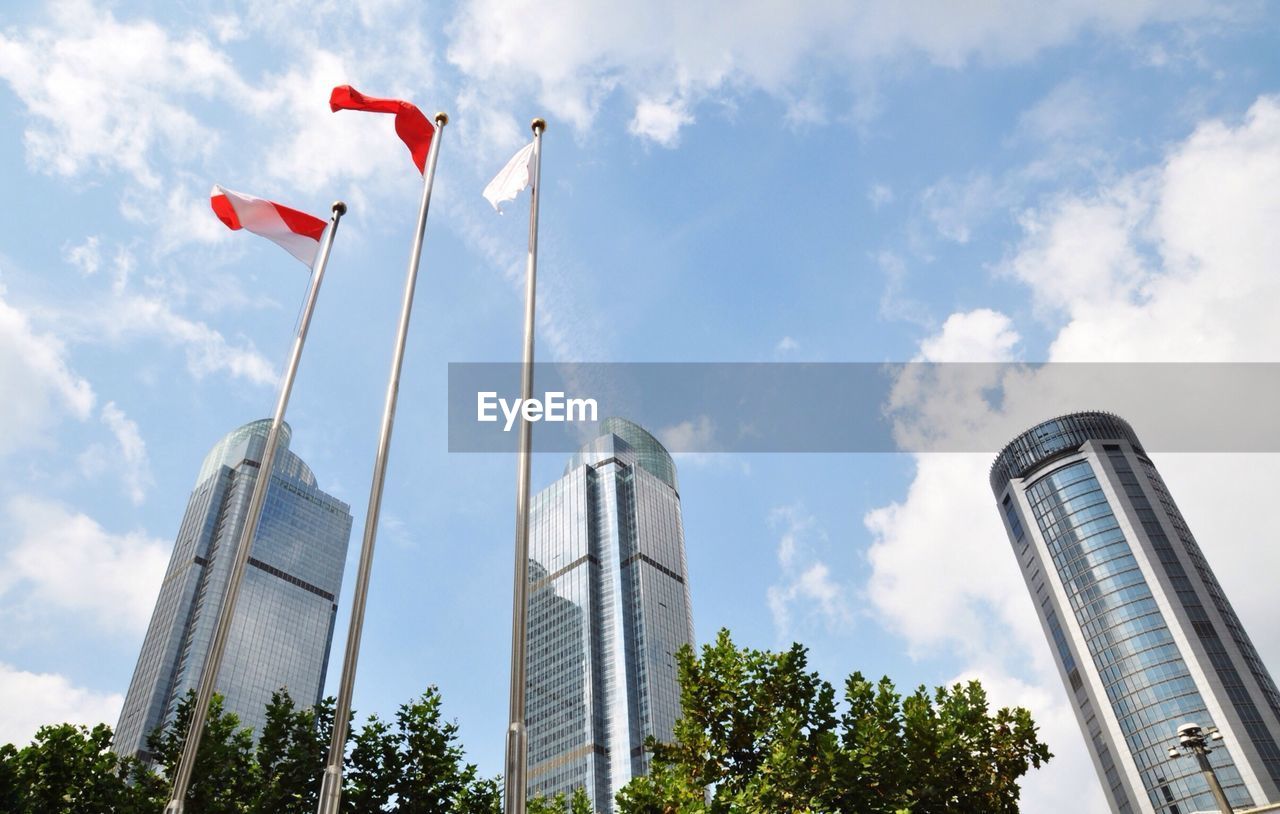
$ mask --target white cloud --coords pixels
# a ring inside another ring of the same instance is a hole
[[[893,201],[895,197],[892,187],[886,184],[880,183],[876,183],[870,187],[867,193],[867,199],[872,205],[877,210]]]
[[[1280,547],[1267,542],[1280,537],[1280,523],[1271,519],[1268,512],[1257,509],[1271,504],[1280,478],[1280,454],[1247,454],[1225,455],[1165,453],[1154,460],[1227,595],[1266,664],[1275,672],[1280,668],[1280,624],[1277,620],[1274,592],[1266,589],[1263,575],[1280,573]],[[1222,472],[1231,472],[1231,477],[1223,478]]]
[[[185,294],[183,283],[149,278],[142,287],[129,285],[137,261],[126,246],[116,246],[109,262],[103,259],[109,248],[94,236],[63,251],[67,261],[91,276],[108,264],[111,271],[110,291],[99,293],[92,304],[58,301],[34,309],[43,323],[57,324],[59,337],[37,334],[26,315],[6,303],[0,287],[0,370],[16,383],[13,392],[19,395],[0,406],[0,418],[9,410],[15,426],[45,427],[48,423],[50,393],[60,395],[72,413],[83,421],[92,413],[94,394],[88,382],[70,372],[63,343],[116,343],[155,339],[184,351],[188,372],[197,379],[220,373],[258,385],[274,385],[277,380],[276,368],[245,339],[235,343],[205,322],[182,315],[176,307]],[[103,408],[102,421],[111,430],[121,452],[140,448],[130,440],[113,404]],[[212,276],[200,290],[202,300],[222,298],[244,305],[237,292],[223,293]],[[139,477],[128,486],[132,495],[140,494],[149,482],[143,457],[128,459]],[[93,474],[98,451],[91,451],[81,465]],[[216,224],[215,218],[201,216],[197,222]],[[188,200],[189,209],[197,205]]]
[[[121,194],[120,203],[121,212],[129,221],[154,228],[154,236],[151,243],[154,257],[163,257],[192,244],[213,244],[237,239],[210,213],[209,186],[196,187],[196,182],[186,178],[168,178],[164,192],[127,187]]]
[[[776,631],[780,639],[795,638],[803,627],[816,621],[832,631],[846,630],[854,623],[848,588],[833,577],[829,565],[819,557],[819,549],[827,545],[826,535],[816,524],[816,520],[799,505],[776,508],[770,515],[770,526],[782,529],[777,552],[779,582],[769,587],[766,596]]]
[[[141,505],[145,500],[147,490],[154,484],[145,443],[136,423],[130,419],[112,402],[107,402],[102,408],[100,416],[102,422],[111,432],[115,441],[114,448],[100,443],[92,444],[79,458],[81,472],[88,477],[96,477],[106,473],[118,481],[134,505]]]
[[[42,435],[53,423],[57,414],[67,414],[84,421],[91,416],[95,398],[91,384],[70,369],[64,345],[56,337],[36,332],[24,313],[4,300],[5,290],[0,286],[0,382],[4,382],[5,393],[0,402],[0,455],[43,441]]]
[[[63,251],[65,260],[87,276],[92,276],[97,273],[101,265],[100,240],[99,236],[88,236],[82,244],[68,247]]]
[[[944,323],[939,333],[922,341],[920,345],[920,360],[935,363],[960,362],[990,362],[1007,361],[1012,358],[1012,353],[1020,338],[1008,316],[989,309],[977,309],[972,311],[953,313]]]
[[[141,339],[157,339],[184,350],[189,373],[197,379],[218,372],[259,385],[274,385],[278,379],[275,367],[247,341],[235,345],[220,332],[204,322],[180,315],[164,295],[123,293],[108,300],[108,307],[91,310],[80,309],[59,313],[66,328],[76,341],[96,341],[117,342]]]
[[[243,22],[237,15],[230,14],[214,15],[210,20],[210,25],[220,43],[234,42],[243,39],[247,34],[244,28]]]
[[[103,406],[101,417],[116,439],[121,467],[121,476],[130,497],[135,505],[142,503],[148,487],[153,484],[145,442],[142,438],[136,423],[130,419],[112,402],[108,402]]]
[[[801,130],[807,127],[826,124],[828,120],[827,112],[822,102],[817,98],[810,96],[796,98],[787,99],[787,105],[784,117],[785,122],[794,130]]]
[[[885,282],[879,304],[879,315],[886,320],[900,320],[927,327],[932,324],[926,304],[904,293],[908,274],[907,265],[900,255],[892,251],[884,250],[876,254],[874,260],[884,274]]]
[[[785,336],[779,340],[774,349],[777,354],[783,354],[793,352],[800,348],[800,343],[791,336]]]
[[[1058,197],[1023,217],[1024,237],[1001,271],[1026,284],[1042,316],[1058,326],[1050,347],[1049,361],[1215,361],[1275,359],[1280,333],[1273,312],[1280,293],[1274,262],[1280,248],[1280,102],[1262,97],[1239,123],[1206,122],[1158,164],[1087,194]],[[993,452],[981,454],[918,455],[915,478],[903,499],[869,512],[864,519],[875,540],[868,554],[873,571],[866,590],[876,609],[916,654],[956,653],[995,686],[1023,681],[1034,717],[1060,731],[1051,749],[1070,756],[1027,781],[1025,810],[1079,812],[1078,791],[1097,787],[1074,722],[1064,717],[1065,697],[986,482]],[[1280,455],[1153,455],[1266,662],[1280,659],[1280,629],[1267,585],[1257,577],[1280,569],[1280,554],[1258,541],[1280,537],[1280,522],[1255,507],[1266,504],[1280,477]],[[900,382],[894,407],[912,406],[908,432],[968,433],[1010,422],[1044,420],[1049,412],[1077,408],[1046,373],[1026,372]],[[1010,319],[992,310],[951,315],[940,333],[921,342],[921,358],[929,361],[996,360],[1010,357],[1020,342]],[[1146,398],[1134,412],[1120,410],[1138,430],[1160,423],[1160,405]],[[1001,395],[997,408],[988,398],[993,390]]]
[[[415,62],[411,87],[404,86],[403,53],[429,54],[420,25],[400,20],[376,37],[361,38],[359,26],[321,47],[317,27],[340,28],[369,15],[367,7],[322,9],[318,18],[314,7],[252,11],[243,16],[215,14],[186,32],[145,18],[121,19],[95,0],[56,0],[44,25],[0,31],[0,80],[6,80],[27,110],[24,140],[29,165],[39,171],[70,178],[91,171],[120,172],[133,182],[122,189],[121,209],[128,218],[157,228],[154,248],[160,256],[192,242],[205,243],[229,239],[207,211],[207,178],[189,175],[216,153],[230,122],[234,124],[241,177],[217,179],[253,194],[268,195],[267,183],[316,195],[322,190],[340,191],[359,209],[360,192],[340,185],[377,179],[381,188],[397,176],[412,176],[407,153],[397,153],[390,117],[331,113],[326,102],[335,84],[373,82],[376,94],[415,98],[415,91],[438,85],[428,63]],[[301,56],[282,73],[248,77],[241,73],[225,46],[252,33],[270,37],[276,47],[296,50]],[[225,117],[210,121],[199,108],[213,100]],[[298,15],[305,13],[313,24],[298,25]],[[310,202],[301,200],[290,204],[306,209]],[[286,24],[290,33],[281,41],[280,30]]]
[[[904,499],[869,512],[863,520],[874,538],[867,555],[873,572],[867,591],[873,605],[893,629],[902,634],[915,655],[935,655],[951,648],[970,658],[988,661],[1004,651],[1011,631],[1018,634],[1014,646],[1042,650],[1040,631],[994,507],[986,481],[991,455],[983,454],[918,455],[915,477]],[[993,614],[1000,625],[990,625]]]
[[[1061,83],[1020,116],[1017,127],[1019,134],[1045,142],[1073,141],[1081,137],[1087,138],[1104,125],[1107,117],[1099,98],[1102,89],[1087,85],[1078,78],[1072,78]]]
[[[5,301],[0,287],[0,380],[5,383],[6,396],[0,400],[0,424],[6,431],[0,434],[0,456],[30,446],[38,447],[49,443],[49,433],[62,415],[86,422],[93,414],[96,398],[92,385],[71,368],[65,346],[57,337],[36,332],[25,314]],[[99,420],[110,433],[114,444],[93,443],[79,458],[81,473],[92,478],[109,469],[135,505],[140,505],[153,482],[146,447],[137,425],[113,402],[106,402],[99,411]],[[204,345],[204,357],[196,357],[196,363],[214,367],[227,366],[270,382],[274,378],[265,361],[255,364],[252,357],[236,359],[246,353],[218,345],[216,332],[202,334],[198,329],[188,326]],[[95,264],[99,250],[95,243],[82,254],[82,262]],[[118,270],[129,266],[117,256],[113,264]],[[183,326],[183,320],[173,317],[172,321]],[[112,309],[114,319],[123,315]]]
[[[973,439],[992,436],[992,410],[986,394],[998,388],[1010,377],[1007,370],[995,363],[1011,361],[1020,339],[1008,317],[989,308],[951,314],[936,335],[921,340],[920,351],[912,361],[920,363],[903,366],[893,384],[886,410],[892,420],[894,437],[902,450],[973,450]],[[1054,393],[1037,393],[1038,401],[1015,414],[1020,415],[1035,409]],[[974,362],[991,364],[953,364]]]
[[[1280,98],[1260,98],[1236,127],[1220,121],[1205,122],[1156,169],[1126,178],[1095,196],[1068,198],[1030,216],[1027,239],[1007,268],[1029,286],[1037,302],[1064,314],[1067,320],[1051,348],[1051,358],[1056,361],[1105,360],[1257,361],[1275,359],[1277,330],[1273,304],[1280,300],[1280,276],[1275,273],[1274,258],[1280,255],[1280,231],[1274,227],[1280,217]]]
[[[267,153],[263,175],[284,182],[304,192],[315,194],[360,181],[375,179],[384,188],[403,178],[404,189],[417,188],[411,157],[395,135],[392,117],[345,111],[331,112],[327,101],[334,86],[348,83],[372,95],[414,99],[409,89],[388,87],[383,82],[371,86],[360,80],[373,72],[359,55],[341,54],[320,48],[308,53],[302,65],[272,78],[263,86],[257,112],[285,123]],[[353,208],[361,203],[354,188],[349,190]],[[432,117],[435,111],[423,101],[425,116]]]
[[[1051,317],[1064,310],[1068,316],[1124,305],[1135,297],[1155,272],[1135,241],[1146,228],[1155,189],[1155,176],[1139,173],[1088,198],[1074,196],[1062,198],[1041,209],[1025,212],[1020,219],[1025,238],[1017,254],[1005,264],[1005,272],[1029,286],[1037,306]]]
[[[69,611],[98,628],[110,632],[135,633],[146,628],[172,545],[137,530],[120,534],[108,532],[92,518],[54,502],[30,496],[17,496],[7,501],[5,523],[11,543],[5,548],[0,576],[0,594],[5,614],[24,619],[40,618],[51,611]]]
[[[186,158],[207,153],[218,137],[185,107],[184,100],[223,94],[232,97],[249,93],[224,54],[195,32],[175,38],[151,20],[122,21],[87,0],[64,0],[51,5],[52,27],[0,33],[0,73],[31,114],[24,136],[28,161],[37,170],[63,176],[75,175],[87,167],[122,171],[147,188],[158,188],[161,180],[154,166],[154,151]]]
[[[678,145],[680,128],[693,122],[693,117],[689,113],[684,102],[679,100],[664,102],[648,99],[642,99],[636,105],[635,114],[627,128],[632,134],[657,143],[664,147],[672,148]]]
[[[11,743],[19,747],[28,744],[40,726],[63,723],[83,724],[90,727],[104,722],[114,726],[123,703],[123,696],[118,693],[101,693],[74,685],[65,677],[59,674],[26,672],[0,661],[0,697],[6,700],[0,707],[0,744]]]
[[[272,385],[278,380],[274,366],[250,345],[233,345],[218,331],[199,321],[189,319],[174,312],[167,303],[159,299],[132,296],[121,303],[123,308],[121,330],[127,333],[151,333],[184,348],[189,371],[197,378],[219,371],[260,385]]]
[[[1012,190],[1001,185],[986,174],[977,174],[962,180],[946,178],[928,187],[921,195],[921,202],[926,215],[943,237],[957,243],[966,244],[971,240],[974,230],[996,211],[1007,208],[1012,199]]]
[[[672,454],[712,452],[716,443],[716,422],[710,420],[710,416],[698,416],[698,419],[685,421],[669,426],[660,427],[655,435]]]
[[[973,61],[1007,63],[1023,60],[1046,48],[1063,44],[1088,31],[1124,37],[1151,23],[1188,20],[1220,12],[1197,0],[1171,3],[1148,0],[1120,4],[1099,0],[1050,5],[1026,1],[961,6],[945,2],[907,4],[886,0],[864,3],[779,4],[758,0],[690,4],[667,0],[641,4],[592,0],[474,0],[463,5],[451,24],[448,57],[474,84],[535,94],[552,115],[582,130],[590,126],[603,103],[616,92],[634,107],[633,133],[666,144],[672,143],[680,126],[692,121],[692,109],[704,99],[760,89],[790,104],[804,97],[814,74],[826,70],[856,78],[876,63],[917,56],[940,66],[959,67]],[[642,113],[655,113],[654,100],[679,100],[678,105],[646,123]]]

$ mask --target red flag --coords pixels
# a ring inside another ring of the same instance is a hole
[[[211,192],[211,207],[218,218],[232,230],[244,229],[272,240],[308,266],[313,265],[326,222],[319,218],[276,203],[226,189],[215,184]]]
[[[397,134],[410,150],[415,164],[421,173],[425,173],[425,161],[435,129],[422,112],[414,105],[406,101],[391,99],[383,99],[365,96],[348,85],[341,85],[334,88],[331,94],[330,103],[331,110],[335,112],[342,109],[359,110],[370,112],[391,113],[395,115],[395,129]]]

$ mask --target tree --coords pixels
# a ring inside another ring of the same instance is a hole
[[[254,795],[247,807],[248,814],[311,814],[317,810],[322,776],[321,768],[325,765],[333,726],[334,698],[326,699],[314,707],[298,709],[286,690],[275,692],[266,709],[266,719],[254,753],[257,781]]]
[[[386,723],[373,714],[357,732],[352,728],[352,745],[344,764],[342,807],[347,814],[362,814],[383,811],[393,797],[401,763],[399,743]]]
[[[527,814],[594,814],[594,810],[585,789],[580,786],[574,788],[572,795],[567,798],[563,791],[550,798],[541,795],[528,799]]]
[[[18,767],[19,750],[11,744],[2,744],[0,748],[0,811],[13,812],[19,812],[23,803],[19,783],[20,777]]]
[[[149,736],[147,744],[160,771],[131,758],[122,758],[111,752],[112,730],[105,723],[91,729],[65,724],[41,728],[30,746],[0,745],[0,813],[22,814],[160,814],[171,793],[171,783],[185,740],[195,693],[189,693],[179,705],[172,722]],[[186,803],[187,814],[310,814],[315,811],[333,723],[334,703],[330,698],[315,707],[298,708],[286,691],[276,692],[266,708],[265,723],[255,745],[253,732],[240,726],[237,716],[225,711],[221,696],[213,696]],[[393,725],[371,716],[361,728],[352,728],[344,773],[343,812],[351,814],[501,814],[501,787],[499,778],[478,778],[476,766],[465,762],[456,723],[443,720],[440,693],[433,686],[422,695],[398,709]],[[589,814],[589,808],[580,810],[575,800],[572,814]]]
[[[237,715],[224,711],[222,696],[215,694],[211,702],[185,803],[186,814],[242,814],[244,807],[254,796],[259,783],[258,767],[254,760],[254,740],[252,730],[241,727]],[[173,723],[148,736],[147,746],[158,764],[164,767],[164,776],[171,779],[176,772],[189,725],[192,708],[196,702],[196,692],[191,689],[179,704]],[[167,800],[170,784],[153,774],[150,781],[160,785]]]
[[[344,775],[343,810],[355,814],[385,811],[400,814],[497,814],[501,809],[501,790],[497,779],[478,778],[476,766],[464,762],[464,752],[458,741],[458,724],[443,720],[441,695],[433,685],[419,697],[398,707],[393,726],[372,715],[354,736]]]
[[[397,733],[403,746],[400,770],[394,788],[397,799],[395,810],[403,814],[444,814],[451,811],[475,777],[477,767],[463,763],[463,750],[457,741],[458,724],[442,721],[440,694],[434,686],[414,701],[401,705],[396,714]]]
[[[570,801],[570,814],[595,814],[584,788],[578,787],[575,788]]]
[[[619,814],[839,814],[939,814],[953,811],[1018,812],[1018,778],[1051,758],[1026,709],[1002,709],[991,715],[982,686],[975,681],[930,693],[923,687],[903,699],[886,677],[873,684],[856,672],[845,682],[844,711],[838,714],[834,688],[807,668],[807,651],[799,644],[781,653],[736,648],[726,630],[703,649],[700,659],[687,646],[677,655],[683,712],[671,743],[648,742],[652,754],[650,774],[632,780],[618,795]]]
[[[503,789],[500,776],[492,778],[480,778],[473,780],[461,794],[456,810],[460,814],[502,814],[503,808]]]
[[[135,767],[135,761],[120,758],[109,749],[112,738],[112,729],[104,724],[91,728],[70,724],[42,726],[29,746],[18,749],[10,745],[0,746],[0,810],[14,814],[75,814],[100,811],[115,814],[140,814],[149,810],[154,803],[145,789],[131,786],[128,780]]]

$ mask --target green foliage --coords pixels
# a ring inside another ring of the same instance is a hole
[[[581,787],[576,787],[570,801],[570,814],[595,814],[585,790]]]
[[[559,793],[553,797],[539,796],[532,797],[527,801],[526,814],[565,814],[567,805],[564,793]]]
[[[991,710],[979,682],[901,696],[887,678],[872,683],[857,672],[846,680],[841,704],[833,687],[807,668],[807,652],[799,644],[781,653],[737,648],[724,630],[698,657],[689,647],[678,653],[683,712],[671,743],[650,742],[651,773],[628,784],[618,796],[619,814],[937,814],[960,811],[1012,814],[1018,811],[1018,779],[1051,758],[1025,708]],[[62,725],[43,727],[27,747],[0,746],[0,811],[15,814],[159,814],[166,803],[194,702],[194,692],[179,705],[175,722],[147,739],[160,771],[111,753],[111,728]],[[434,687],[399,708],[390,723],[373,716],[350,732],[344,769],[343,814],[501,814],[502,792],[499,778],[478,778],[476,767],[465,762],[456,724],[443,719],[440,693]],[[214,697],[186,805],[187,814],[309,814],[315,810],[335,714],[331,698],[313,708],[298,708],[285,692],[273,695],[259,741]],[[584,788],[571,794],[530,800],[528,814],[594,814]]]
[[[562,792],[550,798],[543,796],[529,798],[526,810],[527,814],[595,814],[589,798],[584,788],[579,786],[574,789],[572,794],[569,798]]]
[[[151,802],[145,789],[129,785],[127,781],[135,766],[134,761],[120,758],[109,750],[112,734],[110,727],[101,724],[93,728],[68,724],[41,727],[31,744],[21,749],[8,745],[0,747],[0,810],[14,814],[79,814],[83,812],[118,812],[122,814],[140,814],[150,810]]]
[[[503,790],[500,777],[476,779],[470,783],[460,796],[456,811],[460,814],[502,814],[503,808]]]
[[[247,808],[247,814],[312,814],[318,807],[322,768],[326,762],[333,725],[334,701],[331,697],[313,708],[298,709],[286,691],[275,692],[266,709],[266,720],[254,754],[256,791]]]
[[[396,812],[400,814],[498,814],[501,810],[501,789],[497,780],[478,778],[476,766],[464,762],[463,750],[457,738],[458,725],[443,719],[441,695],[433,685],[418,698],[399,707],[392,725],[373,716],[349,739],[349,752],[344,769],[343,811],[352,814],[371,814],[375,812]]]
[[[159,771],[109,751],[113,732],[106,724],[90,729],[66,724],[42,728],[28,747],[0,746],[0,812],[7,814],[160,814],[166,804],[196,697],[192,692],[180,703],[173,724],[150,735],[148,745]],[[236,716],[225,711],[221,697],[213,697],[185,808],[189,814],[310,814],[317,809],[319,789],[333,727],[334,703],[330,698],[313,708],[298,708],[285,691],[275,694],[266,709],[266,722],[256,745],[251,731],[241,727]],[[455,723],[442,720],[440,693],[432,686],[422,696],[400,707],[393,726],[373,717],[349,736],[342,810],[354,814],[501,814],[500,781],[478,778],[475,766],[464,762]]]
[[[252,730],[241,727],[237,715],[224,710],[222,697],[216,694],[211,701],[185,802],[185,814],[242,814],[246,802],[252,800],[258,791],[259,783]],[[171,778],[176,772],[197,694],[192,689],[179,704],[173,724],[151,734],[146,744],[158,764],[164,768],[164,776]],[[156,779],[168,798],[168,786]]]
[[[441,699],[438,691],[433,687],[416,700],[400,706],[396,714],[396,733],[402,746],[400,763],[394,790],[397,797],[395,811],[405,814],[433,814],[453,811],[467,788],[475,779],[476,767],[463,763],[463,750],[457,741],[458,724],[441,720]]]
[[[11,744],[2,744],[0,748],[0,811],[9,812],[18,812],[23,804],[22,797],[19,792],[19,751]]]
[[[383,811],[394,793],[401,760],[399,743],[390,728],[376,716],[371,716],[349,742],[348,756],[344,768],[344,792],[342,796],[343,811],[352,814],[362,814]]]
[[[629,783],[618,796],[619,814],[903,814],[973,811],[1008,814],[1018,811],[1018,778],[1051,758],[1025,708],[989,712],[985,693],[977,681],[929,693],[923,686],[904,699],[886,677],[873,685],[857,672],[845,682],[844,711],[838,714],[834,688],[807,668],[806,650],[798,644],[781,653],[737,648],[724,630],[713,644],[704,646],[700,659],[687,647],[678,656],[683,715],[675,728],[673,743],[648,743],[653,758],[650,774]]]

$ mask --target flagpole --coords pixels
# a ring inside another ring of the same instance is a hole
[[[441,137],[448,120],[447,114],[440,112],[434,117],[437,128],[428,151],[419,213],[406,278],[399,324],[395,344],[369,498],[345,652],[328,756],[321,787],[318,814],[338,814],[341,799],[343,762],[351,712],[351,703],[384,483],[404,355]]]
[[[173,790],[164,814],[182,814],[207,716],[231,627],[241,586],[262,512],[275,461],[280,433],[301,356],[339,222],[348,209],[341,200],[332,205],[331,219],[321,244],[291,354],[286,368],[271,425],[264,447],[245,522],[236,550],[229,578],[223,595],[216,627],[203,667],[195,704],[192,710],[182,753],[174,777]]]
[[[510,723],[506,741],[505,814],[525,814],[527,799],[527,734],[525,717],[529,504],[531,449],[531,424],[522,413],[520,426],[516,499],[515,564],[513,602],[510,701]],[[542,137],[547,124],[541,117],[531,121],[534,138],[532,184],[526,276],[526,291],[522,377],[522,404],[532,398],[533,377],[538,223]]]

